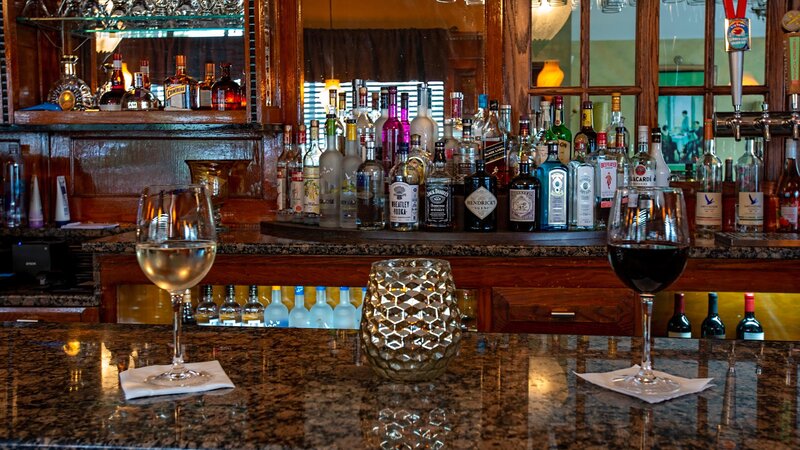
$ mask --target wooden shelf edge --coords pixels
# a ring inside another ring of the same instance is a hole
[[[150,111],[142,112],[124,111],[117,112],[87,111],[14,111],[14,123],[18,125],[88,124],[245,124],[247,115],[245,110],[237,111]]]

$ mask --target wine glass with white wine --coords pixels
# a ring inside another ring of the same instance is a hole
[[[210,198],[204,186],[197,185],[146,186],[140,197],[136,228],[136,254],[140,267],[151,282],[170,293],[173,309],[173,356],[172,367],[169,371],[150,377],[146,381],[153,384],[165,386],[188,386],[204,384],[212,377],[206,372],[190,370],[183,365],[183,349],[181,343],[181,322],[184,291],[198,284],[206,275],[214,262],[216,251],[216,233]]]

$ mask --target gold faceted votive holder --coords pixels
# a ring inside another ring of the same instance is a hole
[[[449,362],[458,351],[461,335],[460,316],[449,262],[435,259],[392,259],[379,261],[372,264],[363,310],[361,326],[362,347],[370,365],[377,374],[388,379],[398,381],[425,381],[434,379],[443,374]]]
[[[185,160],[185,163],[189,166],[191,179],[191,183],[205,185],[211,200],[215,224],[218,231],[224,231],[228,229],[222,223],[221,208],[229,197],[229,181],[231,170],[238,160]]]

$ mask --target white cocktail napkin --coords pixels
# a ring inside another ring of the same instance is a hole
[[[203,384],[195,386],[162,386],[151,384],[144,381],[149,377],[163,373],[171,369],[172,365],[154,365],[131,369],[119,373],[121,386],[124,392],[126,400],[142,397],[201,392],[225,388],[233,388],[235,387],[217,360],[204,362],[188,363],[183,365],[189,369],[206,372],[210,375],[210,380]]]
[[[672,393],[660,395],[630,392],[615,385],[612,380],[625,376],[637,374],[640,365],[635,365],[631,367],[610,372],[598,373],[586,373],[582,374],[573,372],[578,376],[587,381],[610,390],[638,398],[649,403],[657,403],[685,395],[700,392],[712,386],[711,382],[714,378],[697,378],[695,379],[685,378],[658,371],[653,371],[657,376],[674,380],[680,384],[680,389]]]

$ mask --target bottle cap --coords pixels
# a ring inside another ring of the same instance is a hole
[[[657,127],[652,127],[651,130],[650,138],[652,143],[661,143],[661,139],[662,135],[661,134],[661,130]]]
[[[590,101],[584,101],[582,104],[582,109],[593,109],[593,103]]]
[[[649,127],[646,125],[640,125],[638,128],[637,138],[639,143],[644,143],[648,142],[649,134]]]
[[[296,286],[295,289],[295,295],[304,295],[305,291],[305,287],[303,286]]]
[[[499,108],[499,102],[496,100],[491,100],[489,103],[489,109],[493,111],[497,111]]]
[[[281,290],[281,286],[272,286],[272,291],[279,291]]]
[[[205,297],[206,296],[211,296],[213,293],[213,286],[208,284],[204,284],[206,285],[201,285],[201,295]]]
[[[718,294],[715,292],[709,292],[708,295],[708,299],[710,300],[717,301],[718,299]]]
[[[185,55],[180,55],[180,54],[175,56],[175,60],[176,66],[185,66],[186,64],[186,59]]]
[[[249,296],[253,297],[258,295],[258,286],[256,285],[250,285],[248,290],[249,294]]]
[[[557,108],[563,106],[563,97],[559,95],[553,97],[553,101]],[[551,102],[544,101],[540,102],[543,104],[547,103],[545,104],[549,105],[550,103]]]
[[[326,289],[326,287],[324,286],[317,286],[316,289],[317,292],[321,291],[325,291]]]
[[[340,291],[343,292],[349,292],[349,287],[340,287]]]

